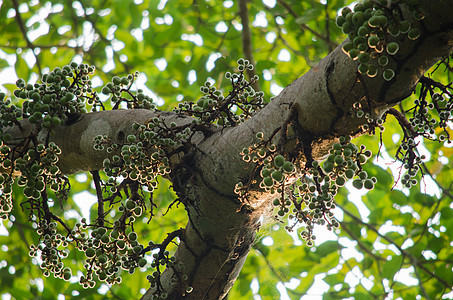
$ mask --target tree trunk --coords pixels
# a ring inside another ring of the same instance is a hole
[[[424,33],[417,41],[399,40],[400,50],[390,63],[396,74],[392,81],[385,81],[380,75],[372,79],[357,73],[357,62],[350,59],[338,47],[314,68],[287,87],[264,108],[254,116],[240,125],[230,128],[211,128],[212,134],[198,133],[192,141],[193,146],[171,160],[172,166],[176,167],[170,175],[174,188],[187,210],[189,219],[176,253],[177,261],[183,262],[188,279],[172,285],[170,279],[181,277],[171,269],[166,269],[161,278],[163,286],[168,292],[169,299],[202,299],[223,299],[235,281],[251,247],[260,224],[260,217],[271,209],[271,199],[276,196],[252,187],[247,203],[241,203],[233,190],[237,182],[249,180],[253,174],[253,164],[244,162],[239,154],[242,149],[257,142],[256,133],[263,132],[266,139],[280,129],[273,139],[281,154],[299,162],[302,168],[309,157],[320,161],[335,141],[342,135],[359,135],[365,133],[362,127],[367,120],[358,118],[351,111],[353,103],[365,99],[369,104],[373,115],[378,118],[390,107],[407,98],[413,91],[420,77],[437,61],[451,52],[453,45],[453,15],[451,9],[453,1],[425,1],[423,8],[426,17],[421,24]],[[154,112],[143,110],[118,110],[85,114],[76,124],[61,126],[52,138],[63,150],[59,163],[60,169],[68,173],[100,169],[107,153],[93,150],[92,143],[94,136],[101,134],[116,140],[128,132],[133,122],[144,123],[156,115],[168,124],[173,121],[179,125],[191,123],[190,117],[181,118],[170,112]],[[18,128],[11,128],[14,137],[26,136],[34,128],[24,123],[25,131],[21,132]],[[151,299],[154,290],[150,288],[142,299]],[[292,132],[286,132],[285,125],[292,124]],[[186,292],[188,286],[193,287],[190,293]]]

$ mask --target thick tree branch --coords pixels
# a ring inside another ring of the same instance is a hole
[[[209,136],[200,131],[190,140],[191,145],[170,158],[172,166],[178,165],[170,175],[175,190],[187,210],[189,220],[176,254],[177,261],[185,264],[184,273],[188,275],[188,280],[183,282],[178,279],[180,275],[173,268],[166,269],[161,276],[162,285],[168,293],[168,299],[181,299],[182,295],[187,299],[221,299],[225,297],[238,275],[254,240],[259,218],[269,207],[275,195],[252,186],[247,203],[241,203],[233,190],[238,181],[248,181],[252,175],[259,179],[252,163],[245,162],[239,154],[244,147],[248,147],[259,141],[255,135],[262,131],[265,139],[271,139],[281,154],[303,167],[308,160],[322,160],[332,144],[342,135],[359,135],[364,133],[362,126],[368,121],[356,117],[352,110],[353,104],[363,99],[367,99],[372,117],[378,117],[411,94],[420,77],[437,61],[452,51],[453,45],[453,19],[449,1],[425,1],[424,10],[426,17],[422,24],[425,31],[418,41],[400,41],[400,51],[389,64],[396,70],[396,76],[389,82],[380,77],[362,78],[357,75],[357,62],[349,59],[339,47],[305,75],[297,79],[256,115],[236,127],[212,129]],[[115,141],[130,134],[133,122],[144,124],[152,118],[159,117],[166,125],[173,121],[179,126],[192,123],[192,118],[178,116],[174,113],[142,110],[117,110],[85,114],[76,123],[59,126],[49,138],[62,148],[59,165],[62,172],[71,173],[84,170],[101,170],[103,160],[111,154],[93,149],[93,138],[98,135],[105,135]],[[27,137],[34,127],[23,121],[23,131],[17,127],[10,130],[15,138]],[[150,288],[142,299],[150,299],[154,290]],[[44,141],[49,137],[44,131],[37,137]],[[187,285],[194,287],[190,294],[185,292]],[[176,279],[178,283],[172,286],[170,278]],[[292,133],[286,130],[289,123],[292,127]]]

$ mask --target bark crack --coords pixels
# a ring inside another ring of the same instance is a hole
[[[344,111],[336,100],[334,95],[330,88],[329,83],[334,72],[335,68],[335,61],[331,60],[327,66],[325,72],[325,87],[330,101],[336,109],[336,114],[332,121],[331,120],[330,128],[333,132],[336,122],[344,116]]]

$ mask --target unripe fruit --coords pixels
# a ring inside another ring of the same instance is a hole
[[[359,3],[355,5],[354,8],[354,12],[356,12],[355,14],[357,14],[357,12],[362,12],[366,9],[365,8],[363,4],[361,3]]]
[[[265,168],[264,167],[261,171],[261,175],[263,178],[268,177],[271,173],[269,169]]]
[[[377,75],[378,71],[378,70],[377,66],[373,65],[368,65],[368,69],[367,74],[369,77],[375,77]]]
[[[358,36],[361,37],[366,37],[369,33],[369,28],[366,26],[361,26],[358,30]]]
[[[134,232],[130,232],[128,236],[128,239],[132,241],[136,241],[137,239],[137,234]]]
[[[55,127],[60,125],[61,123],[61,119],[58,117],[54,116],[53,118],[52,116],[51,123],[53,127]]]
[[[138,262],[139,267],[144,267],[145,266],[147,262],[145,258],[141,258]]]
[[[135,208],[135,206],[136,206],[134,201],[131,200],[127,200],[125,204],[126,208],[130,210]]]
[[[289,173],[293,172],[295,168],[294,165],[295,164],[290,163],[292,162],[286,161],[283,165],[283,169],[284,171]]]
[[[283,175],[281,171],[276,171],[272,172],[272,178],[278,182],[281,182],[283,179]]]
[[[393,55],[394,55],[398,52],[399,48],[399,47],[398,43],[394,42],[389,42],[391,43],[387,44],[386,50],[388,54]]]
[[[370,59],[370,55],[367,53],[360,53],[358,56],[358,61],[363,64],[364,64],[368,63]]]
[[[369,190],[373,189],[374,185],[373,181],[370,179],[366,179],[364,182],[364,187]]]
[[[376,47],[378,44],[380,40],[378,37],[373,35],[368,38],[368,45],[371,47]]]
[[[64,272],[63,275],[63,279],[66,281],[70,280],[71,276],[71,273],[69,272]]]
[[[333,163],[328,162],[326,161],[323,166],[324,171],[328,173],[332,171],[334,166]]]
[[[379,16],[374,16],[369,19],[368,24],[369,26],[375,28],[375,27],[379,27],[380,22],[379,21]]]
[[[357,179],[353,181],[352,184],[356,189],[361,189],[363,186],[363,182],[361,180]]]
[[[101,255],[98,259],[99,263],[104,264],[106,263],[108,259],[106,255]]]
[[[355,171],[354,173],[354,170],[350,169],[348,169],[345,171],[345,175],[348,179],[352,179],[354,175]]]
[[[125,244],[124,240],[118,240],[117,243],[118,248],[120,249],[124,249],[125,245]]]
[[[338,27],[342,27],[342,25],[346,22],[346,18],[344,16],[340,15],[336,18],[336,24]]]
[[[345,17],[350,13],[352,12],[350,8],[348,7],[344,7],[341,12],[341,15]]]
[[[379,65],[384,66],[386,66],[388,64],[389,60],[387,56],[383,55],[384,56],[379,57],[378,61]]]
[[[281,155],[277,155],[274,159],[274,165],[278,168],[282,167],[285,161],[285,158]]]
[[[349,34],[353,29],[353,24],[347,21],[343,24],[342,28],[342,32],[345,34]]]
[[[337,184],[335,185],[342,186],[345,184],[345,179],[342,177],[338,177],[335,182]]]
[[[92,248],[88,248],[85,253],[87,257],[91,258],[94,257],[95,253],[95,250]]]
[[[348,54],[349,51],[353,49],[353,44],[350,42],[346,42],[348,43],[345,43],[342,47],[343,52],[346,54]]]
[[[357,49],[353,49],[349,51],[348,55],[349,55],[351,59],[356,60],[358,55],[359,55],[360,51]]]
[[[408,38],[412,40],[415,40],[419,38],[421,34],[420,30],[417,28],[413,28],[409,30],[408,34]]]
[[[271,177],[265,177],[263,180],[264,185],[268,187],[271,187],[273,185],[273,181]]]
[[[394,71],[391,69],[386,69],[383,73],[383,77],[386,81],[390,81],[395,75]]]
[[[354,25],[357,26],[361,25],[364,21],[365,20],[364,15],[362,11],[357,11],[359,12],[354,13],[352,19]]]
[[[402,33],[406,33],[410,30],[411,26],[410,22],[406,20],[405,20],[400,23],[399,29]]]

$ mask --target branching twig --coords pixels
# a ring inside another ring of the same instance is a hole
[[[418,267],[434,278],[440,283],[446,287],[450,287],[450,285],[443,279],[431,271],[418,261],[417,258],[405,250],[397,243],[387,236],[380,233],[379,230],[370,224],[364,222],[359,218],[339,205],[336,205],[341,208],[345,214],[352,218],[356,223],[364,226],[368,228],[378,235],[381,238],[386,241],[390,244],[394,245],[400,252],[403,256],[409,258],[414,267],[414,268]]]
[[[397,120],[403,129],[407,130],[410,134],[411,137],[415,136],[416,131],[415,130],[412,125],[407,119],[404,115],[404,114],[394,108],[390,108],[387,112],[389,114],[393,115]]]

